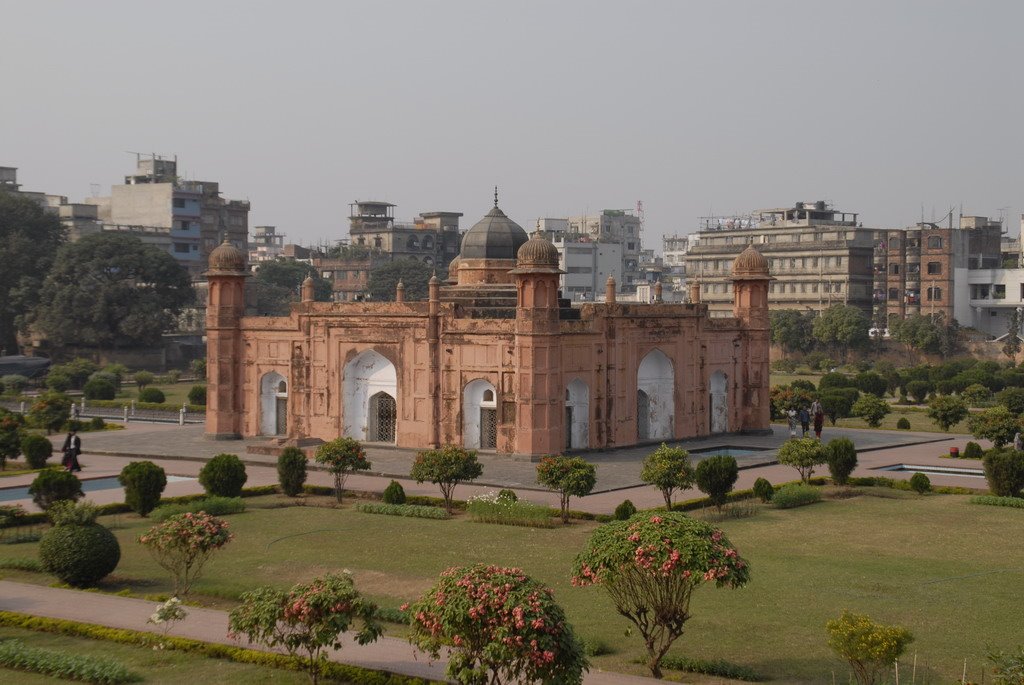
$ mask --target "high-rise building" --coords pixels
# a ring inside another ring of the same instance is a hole
[[[586,237],[591,241],[601,243],[618,243],[621,247],[621,278],[616,279],[621,293],[635,292],[636,285],[644,281],[641,271],[641,254],[642,248],[641,239],[642,221],[635,211],[606,209],[595,215],[584,215],[567,218],[567,232],[580,236],[576,240]]]
[[[277,233],[275,226],[255,226],[249,245],[249,263],[254,264],[266,261],[272,261],[283,255],[285,234]]]
[[[363,246],[387,255],[391,259],[414,259],[443,272],[458,253],[460,244],[459,219],[463,213],[434,211],[422,213],[411,222],[396,222],[394,218],[394,204],[380,201],[356,201],[350,205],[350,240],[352,246]]]

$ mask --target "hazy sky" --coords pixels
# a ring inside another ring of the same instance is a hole
[[[528,229],[536,218],[646,205],[646,246],[660,248],[660,235],[693,231],[699,216],[826,199],[872,226],[903,226],[962,205],[965,213],[1007,217],[1013,234],[1024,204],[1024,1],[757,2],[523,2],[383,2],[195,2],[0,0],[0,165],[17,166],[24,189],[60,194],[81,202],[98,183],[104,194],[135,166],[130,150],[179,156],[179,169],[191,178],[219,181],[226,196],[251,200],[250,225],[275,224],[296,243],[346,235],[348,203],[360,197],[392,201],[401,220],[427,210],[462,211],[466,228],[488,210],[496,183],[506,212]]]

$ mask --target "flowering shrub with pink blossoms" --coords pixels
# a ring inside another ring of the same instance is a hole
[[[583,648],[549,589],[525,575],[520,569],[479,565],[449,569],[442,573],[436,585],[417,602],[406,608],[412,619],[412,634],[409,640],[436,659],[446,647],[450,651],[447,676],[463,685],[542,682],[554,685],[579,685],[588,664]]]
[[[360,628],[354,637],[360,646],[375,641],[384,631],[374,619],[377,608],[375,604],[362,598],[356,589],[348,572],[315,577],[310,583],[296,585],[286,592],[272,587],[261,587],[241,595],[242,604],[231,611],[229,618],[229,637],[244,636],[251,642],[273,648],[282,647],[300,663],[302,669],[306,671],[314,685],[318,683],[328,657],[324,650],[330,648],[341,649],[340,636],[348,631],[356,621],[360,621]]]
[[[189,512],[173,516],[162,523],[153,527],[139,537],[138,541],[148,549],[159,565],[172,574],[174,585],[173,595],[177,597],[187,595],[211,555],[229,542],[233,537],[225,521],[202,512],[193,513]]]
[[[591,537],[587,547],[574,561],[572,584],[576,586],[602,585],[609,594],[617,610],[636,626],[644,640],[648,655],[647,665],[654,677],[661,678],[660,662],[674,641],[683,634],[685,622],[691,617],[689,609],[692,592],[702,584],[713,583],[718,587],[740,588],[749,581],[749,566],[719,529],[680,513],[640,513],[625,521],[612,522],[597,529]]]

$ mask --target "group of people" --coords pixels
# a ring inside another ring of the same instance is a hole
[[[809,407],[802,407],[798,410],[794,408],[789,409],[787,413],[790,435],[791,438],[795,438],[798,424],[802,431],[801,437],[806,437],[810,429],[813,421],[813,428],[816,439],[820,440],[825,418],[824,410],[820,402],[816,398]]]

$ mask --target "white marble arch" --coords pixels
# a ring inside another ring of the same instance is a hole
[[[638,439],[648,441],[671,439],[674,432],[674,395],[675,379],[672,361],[660,350],[654,349],[645,356],[638,367],[637,374],[638,403],[637,414]]]
[[[260,381],[260,434],[271,436],[287,434],[287,409],[288,387],[286,379],[279,373],[274,370],[263,375]]]
[[[589,447],[589,388],[583,380],[576,378],[569,383],[566,390],[566,417],[567,445],[568,449],[585,449]]]
[[[710,378],[710,392],[709,396],[710,416],[710,433],[724,433],[728,431],[728,379],[724,371],[718,370],[713,373]]]
[[[495,445],[490,443],[485,434],[485,421],[496,421],[496,389],[488,380],[476,379],[467,384],[463,390],[463,447],[470,449],[494,449]]]
[[[343,369],[342,394],[342,405],[344,420],[343,435],[358,440],[366,440],[369,420],[369,410],[370,398],[381,391],[387,394],[397,401],[397,375],[395,367],[386,357],[372,349],[363,351],[348,362]]]

